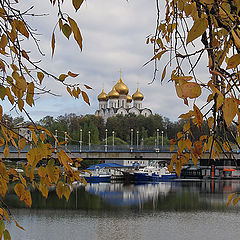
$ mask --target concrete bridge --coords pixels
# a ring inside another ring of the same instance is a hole
[[[170,161],[172,156],[177,151],[169,152],[169,146],[140,146],[118,145],[114,146],[106,145],[96,145],[88,146],[70,145],[65,147],[72,153],[69,154],[72,159],[77,158],[97,160],[159,160]],[[236,161],[233,160],[234,158],[238,160],[240,157],[240,151],[236,151],[233,153],[234,157],[228,153],[219,155],[223,165],[228,162],[227,166],[232,166],[236,165]],[[19,161],[20,160],[26,160],[26,154],[30,148],[28,145],[18,156],[18,151],[14,147],[10,147],[10,153],[7,159]],[[212,159],[209,163],[209,153],[204,153],[202,160],[202,165],[209,165],[213,164],[218,165],[220,161],[215,160],[216,164]],[[5,159],[3,152],[3,146],[0,149],[0,158]],[[53,153],[53,158],[56,157],[56,153]]]

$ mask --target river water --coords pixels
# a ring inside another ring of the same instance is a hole
[[[227,195],[232,192],[239,192],[240,188],[240,181],[236,180],[230,180],[226,181],[200,181],[166,182],[154,184],[137,184],[109,183],[89,184],[86,188],[82,186],[75,187],[68,202],[63,199],[59,201],[54,191],[49,193],[48,200],[44,199],[38,192],[32,192],[33,204],[31,209],[24,208],[23,204],[17,201],[14,195],[10,193],[5,200],[11,208],[12,213],[19,224],[25,228],[25,231],[16,228],[15,224],[8,224],[7,228],[10,232],[12,239],[43,240],[41,239],[62,240],[75,240],[79,239],[104,240],[123,240],[128,239],[141,240],[150,239],[171,240],[192,239],[196,240],[211,239],[215,240],[238,239],[240,235],[240,230],[238,225],[240,221],[240,214],[238,205],[234,207],[226,207]]]

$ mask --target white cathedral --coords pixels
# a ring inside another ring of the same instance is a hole
[[[104,92],[104,88],[102,91],[98,96],[99,106],[99,110],[96,111],[95,115],[103,118],[105,123],[109,117],[115,116],[119,114],[124,115],[126,115],[132,113],[136,115],[136,116],[141,115],[142,115],[146,117],[151,116],[152,112],[150,109],[142,107],[142,103],[144,98],[143,94],[139,91],[138,87],[136,91],[131,97],[129,94],[129,90],[126,84],[123,83],[121,76],[119,80],[115,85],[114,85],[111,91],[107,94]],[[133,101],[133,106],[132,104]]]

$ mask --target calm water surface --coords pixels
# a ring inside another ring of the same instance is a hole
[[[107,183],[97,184],[90,184],[85,188],[82,186],[75,188],[68,202],[63,200],[58,201],[55,192],[51,192],[47,200],[43,199],[40,194],[36,192],[32,193],[33,201],[34,204],[32,209],[23,208],[22,204],[16,201],[14,195],[9,194],[5,200],[9,204],[16,219],[25,228],[25,232],[16,228],[14,224],[8,225],[7,227],[11,234],[13,239],[19,239],[40,240],[44,239],[59,240],[63,239],[72,240],[78,239],[115,240],[134,239],[138,240],[147,239],[162,239],[171,240],[192,239],[196,240],[211,239],[215,240],[238,239],[240,235],[240,230],[238,226],[240,220],[239,207],[231,208],[226,208],[227,196],[230,192],[240,191],[240,181],[232,181],[207,181],[185,182],[167,182],[155,184],[124,185],[119,183],[111,184]]]

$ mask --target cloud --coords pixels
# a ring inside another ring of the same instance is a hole
[[[79,73],[79,77],[72,79],[69,78],[65,80],[70,83],[78,83],[83,90],[85,83],[93,87],[93,90],[87,91],[89,95],[91,103],[90,107],[81,100],[72,99],[67,92],[65,87],[50,78],[44,78],[44,86],[62,97],[54,97],[50,95],[44,95],[36,101],[36,108],[27,108],[36,121],[46,115],[51,115],[55,116],[67,113],[86,114],[93,114],[98,107],[97,96],[101,90],[104,83],[105,92],[109,92],[114,84],[118,81],[120,67],[124,70],[122,76],[124,81],[128,85],[131,94],[135,93],[138,81],[141,92],[144,94],[144,106],[152,109],[154,113],[158,113],[175,121],[180,114],[187,111],[186,107],[176,95],[174,85],[170,83],[161,84],[158,79],[151,85],[147,84],[152,81],[153,71],[153,64],[151,63],[144,67],[142,67],[144,63],[151,59],[153,51],[151,46],[145,44],[147,36],[155,31],[155,23],[156,11],[154,1],[136,0],[127,1],[97,0],[85,1],[78,13],[74,13],[71,2],[65,1],[64,8],[71,11],[71,16],[76,19],[81,30],[84,40],[84,45],[83,52],[80,52],[79,48],[72,38],[68,41],[59,31],[57,26],[56,31],[56,52],[53,59],[51,57],[51,49],[50,44],[52,32],[57,21],[57,13],[56,8],[52,8],[48,0],[43,5],[42,1],[35,0],[30,2],[35,6],[34,11],[42,13],[49,13],[49,16],[44,17],[29,17],[29,23],[36,28],[43,35],[39,35],[41,48],[46,55],[40,65],[45,68],[50,72],[54,74],[66,73],[70,70],[75,73]],[[25,45],[33,50],[31,54],[35,60],[39,60],[41,56],[29,42]],[[161,74],[165,65],[169,59],[163,58],[159,65],[159,74]],[[199,75],[207,79],[207,74],[200,67],[197,71]],[[29,3],[23,2],[21,6],[22,9],[29,7]],[[168,71],[166,79],[170,79],[170,72]],[[206,63],[200,62],[201,67]]]

